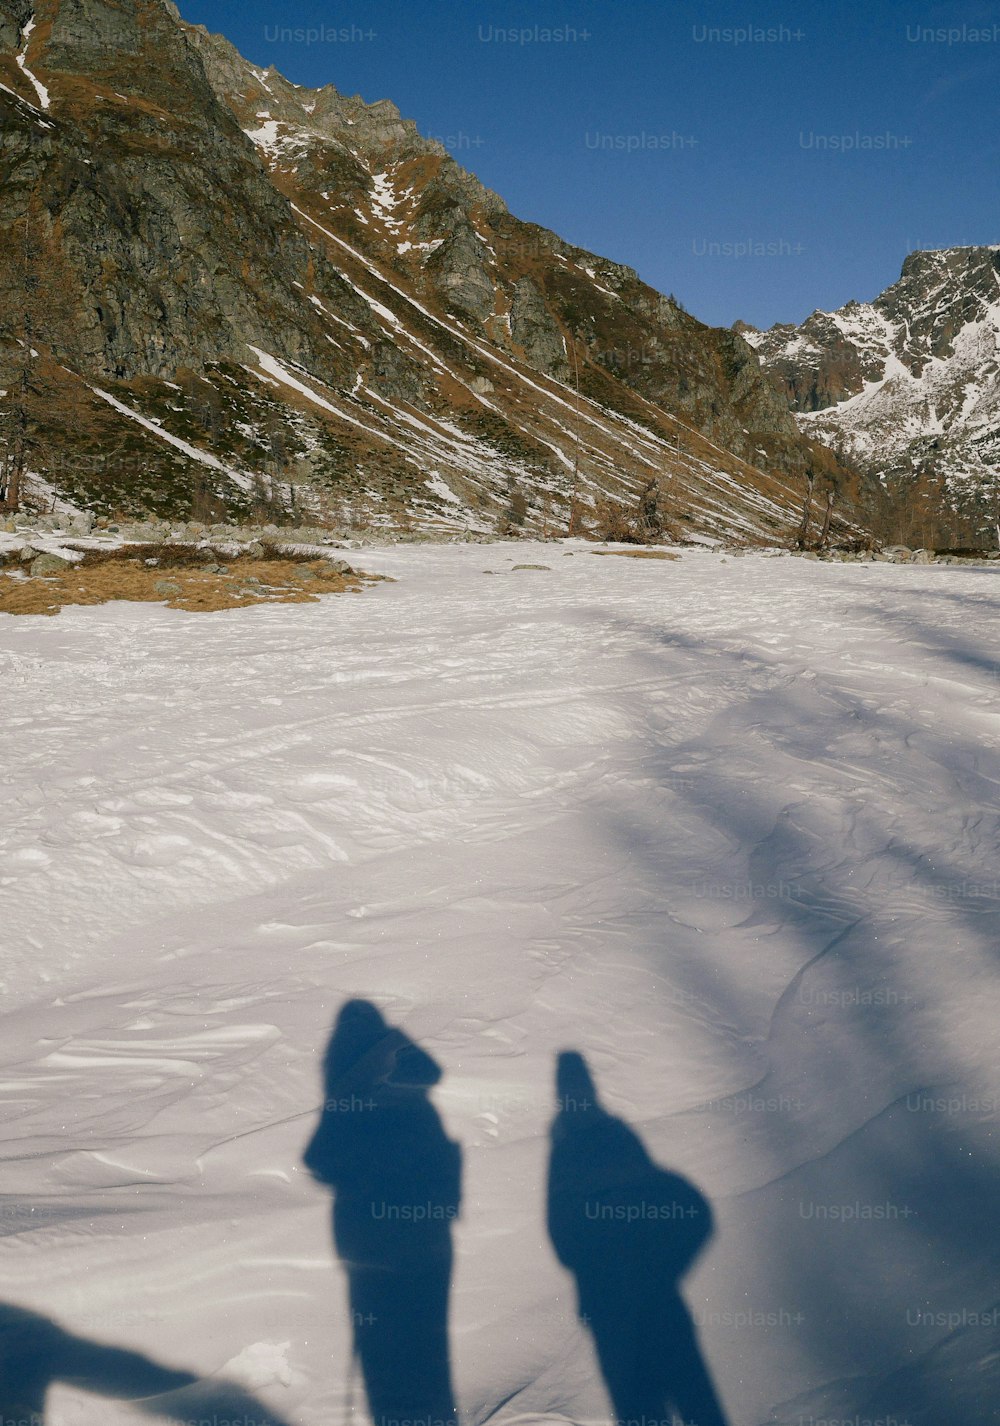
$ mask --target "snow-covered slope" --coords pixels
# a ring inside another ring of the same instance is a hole
[[[797,411],[800,427],[835,448],[851,461],[880,476],[931,475],[959,487],[970,481],[995,480],[1000,450],[1000,245],[913,253],[906,259],[900,280],[870,304],[853,302],[833,313],[816,312],[799,327],[777,326],[764,333],[743,332]]]
[[[712,1202],[717,1231],[682,1289],[732,1426],[879,1419],[922,1426],[986,1426],[996,1420],[997,995],[1000,742],[996,720],[997,590],[993,571],[808,563],[688,552],[679,561],[631,560],[549,545],[366,549],[365,563],[397,580],[358,596],[207,617],[123,604],[0,623],[0,701],[7,786],[0,858],[3,1031],[0,1297],[57,1322],[78,1343],[118,1345],[204,1377],[237,1380],[268,1408],[193,1412],[184,1393],[144,1403],[162,1416],[343,1426],[366,1419],[350,1363],[351,1322],[329,1233],[329,1197],[301,1168],[322,1100],[321,1061],[332,1023],[350,997],[371,999],[443,1068],[431,1098],[465,1161],[450,1330],[459,1401],[466,1423],[604,1422],[609,1413],[592,1347],[545,1229],[545,1184],[558,1052],[585,1054],[605,1105]],[[145,1412],[62,1383],[51,1391],[51,1422],[126,1426]],[[52,1337],[34,1317],[21,1330]]]

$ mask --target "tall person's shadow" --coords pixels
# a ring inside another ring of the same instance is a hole
[[[54,1385],[68,1385],[103,1397],[132,1402],[145,1413],[177,1422],[208,1421],[256,1422],[260,1426],[285,1426],[281,1419],[238,1385],[221,1380],[201,1378],[189,1372],[160,1364],[138,1352],[111,1346],[74,1335],[40,1314],[8,1304],[0,1304],[0,1422],[7,1426],[44,1426],[48,1393]]]
[[[618,1424],[669,1422],[672,1408],[688,1426],[725,1426],[725,1418],[697,1340],[694,1324],[679,1291],[680,1280],[712,1233],[710,1204],[689,1181],[656,1165],[629,1125],[602,1109],[587,1063],[577,1052],[561,1053],[557,1069],[557,1114],[552,1126],[547,1212],[550,1237],[560,1261],[572,1272],[577,1283],[579,1316],[591,1333]]]
[[[400,1030],[389,1025],[372,1003],[356,999],[342,1007],[325,1058],[325,1100],[321,1120],[303,1159],[314,1178],[334,1190],[333,1233],[335,1249],[347,1272],[354,1351],[365,1383],[370,1413],[375,1426],[406,1422],[445,1426],[457,1419],[449,1356],[448,1314],[452,1261],[452,1225],[459,1213],[461,1197],[461,1156],[459,1146],[448,1138],[428,1091],[442,1077],[439,1065]]]

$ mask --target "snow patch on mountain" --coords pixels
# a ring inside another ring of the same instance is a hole
[[[801,430],[829,444],[847,459],[879,475],[934,474],[950,485],[996,479],[1000,442],[1000,248],[993,246],[911,254],[897,283],[872,302],[852,302],[832,313],[817,311],[799,327],[777,326],[764,333],[748,334],[764,365],[788,392]]]
[[[21,31],[22,45],[20,50],[16,56],[16,63],[26,78],[33,86],[43,109],[50,109],[50,96],[48,90],[27,66],[27,55],[31,36],[36,26],[36,21],[33,15]]]

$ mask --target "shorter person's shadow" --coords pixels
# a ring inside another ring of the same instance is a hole
[[[9,1304],[0,1304],[0,1422],[26,1426],[44,1426],[47,1394],[53,1385],[62,1384],[135,1404],[146,1413],[178,1422],[209,1420],[254,1422],[261,1426],[286,1426],[258,1400],[233,1383],[203,1379],[189,1372],[164,1366],[139,1353],[106,1345],[71,1334],[44,1316]]]
[[[335,1248],[347,1274],[354,1352],[363,1376],[371,1419],[379,1426],[408,1422],[426,1426],[447,1426],[457,1420],[448,1341],[448,1315],[452,1262],[452,1226],[459,1213],[461,1196],[461,1152],[448,1137],[428,1092],[442,1076],[437,1062],[366,1000],[351,1000],[340,1012],[325,1058],[325,1098],[322,1116],[303,1160],[315,1179],[334,1190],[333,1233]]]
[[[592,1335],[618,1425],[669,1422],[671,1407],[687,1426],[725,1426],[725,1419],[697,1339],[694,1323],[680,1293],[679,1282],[712,1233],[710,1204],[689,1181],[656,1165],[629,1125],[602,1109],[589,1069],[578,1052],[560,1054],[557,1071],[558,1112],[552,1126],[547,1212],[550,1237],[560,1261],[573,1273],[577,1285],[579,1315]]]

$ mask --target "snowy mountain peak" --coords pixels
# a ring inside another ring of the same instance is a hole
[[[824,441],[851,462],[882,478],[929,477],[951,489],[994,481],[1000,448],[1000,244],[912,252],[905,258],[899,280],[871,302],[852,301],[833,312],[816,311],[799,326],[778,324],[753,343],[763,364],[786,397],[803,430]]]

